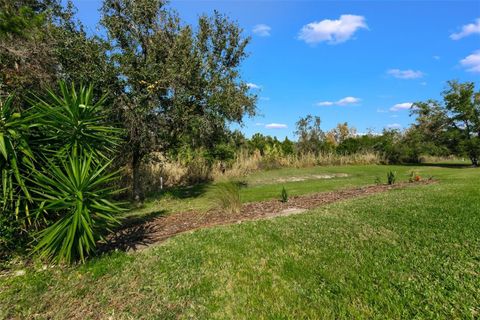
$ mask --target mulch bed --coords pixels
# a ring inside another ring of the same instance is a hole
[[[175,213],[165,216],[158,217],[146,222],[135,225],[126,226],[112,235],[105,244],[101,246],[101,251],[120,250],[136,250],[144,248],[154,243],[160,242],[177,234],[205,227],[238,223],[244,221],[262,219],[298,213],[327,204],[347,199],[373,194],[420,184],[431,184],[433,180],[425,180],[420,182],[408,183],[400,183],[393,185],[374,185],[344,190],[289,197],[287,204],[277,200],[270,200],[243,204],[240,213],[225,213],[217,209],[206,212],[198,212],[192,211]]]

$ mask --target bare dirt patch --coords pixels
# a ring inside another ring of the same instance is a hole
[[[284,203],[278,200],[270,200],[244,204],[241,211],[237,213],[227,214],[217,209],[206,212],[197,212],[193,211],[181,212],[155,218],[149,221],[140,224],[127,226],[115,233],[100,250],[105,251],[114,249],[125,250],[137,250],[171,237],[177,234],[205,227],[238,223],[245,221],[297,214],[319,206],[343,200],[378,193],[409,186],[432,183],[434,181],[422,181],[414,183],[401,183],[393,185],[375,185],[343,190],[290,197],[288,202]]]
[[[295,182],[299,182],[309,180],[314,180],[329,179],[340,178],[349,177],[349,174],[343,173],[335,173],[333,174],[315,174],[311,175],[293,176],[282,178],[278,178],[273,180],[267,181],[261,181],[260,182],[269,184],[276,183]],[[254,181],[258,184],[259,181]]]

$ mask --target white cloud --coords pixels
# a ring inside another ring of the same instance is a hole
[[[271,124],[267,124],[266,123],[265,128],[270,129],[283,129],[287,128],[287,125],[286,124],[274,123],[269,123]]]
[[[467,71],[476,73],[480,73],[480,50],[477,50],[477,51],[471,54],[465,58],[460,61],[460,63],[463,67],[467,68]]]
[[[359,103],[361,99],[354,97],[345,97],[336,102],[337,105],[341,105],[354,104]]]
[[[334,102],[328,101],[322,101],[324,102],[320,102],[315,105],[319,106],[331,106],[335,104]]]
[[[437,60],[440,60],[440,56],[436,55],[435,56],[434,54],[433,59]]]
[[[386,113],[389,112],[385,110],[380,108],[377,108],[377,112],[380,113]]]
[[[254,126],[263,126],[266,124],[258,122],[254,124],[256,125]]]
[[[253,89],[261,89],[261,86],[254,83],[248,83],[246,84],[248,88]]]
[[[425,86],[429,83],[426,82],[424,81],[420,83],[420,85]]]
[[[480,34],[480,18],[477,18],[474,23],[472,23],[462,26],[462,28],[460,32],[451,34],[450,37],[453,40],[458,40],[473,34]]]
[[[255,26],[254,27],[252,31],[253,31],[253,33],[259,36],[264,37],[270,36],[271,27],[265,24],[259,24]]]
[[[358,29],[368,29],[368,27],[363,16],[347,14],[339,16],[341,17],[337,20],[326,19],[318,22],[309,23],[301,28],[298,38],[309,44],[314,44],[326,41],[328,44],[338,44],[346,41],[350,39]]]
[[[391,129],[401,129],[402,127],[403,126],[397,123],[392,123],[394,124],[388,124],[386,127],[386,128]]]
[[[342,106],[354,104],[357,104],[362,100],[359,98],[348,96],[349,97],[345,97],[335,102],[329,101],[318,102],[316,105],[319,106],[334,106],[332,105]]]
[[[398,118],[399,116],[395,114],[390,116],[392,118]]]
[[[424,73],[420,71],[415,71],[410,69],[406,70],[394,69],[389,69],[386,73],[396,78],[403,79],[413,79],[420,78],[424,76]]]
[[[413,104],[414,103],[408,102],[403,103],[395,104],[392,108],[391,106],[390,111],[394,111],[407,110],[411,108]]]

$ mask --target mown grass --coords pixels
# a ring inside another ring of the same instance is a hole
[[[66,269],[57,267],[42,271],[27,269],[25,275],[0,277],[0,315],[5,318],[48,318],[179,319],[361,319],[418,319],[453,318],[472,319],[480,317],[480,170],[464,168],[421,167],[416,170],[434,174],[440,180],[437,184],[417,186],[337,203],[316,209],[304,214],[200,230],[175,237],[158,246],[130,254],[119,252],[96,258],[84,265]],[[357,167],[365,182],[380,171],[395,170],[406,179],[411,167]],[[347,168],[337,168],[342,173]]]

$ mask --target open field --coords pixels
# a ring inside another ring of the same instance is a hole
[[[242,202],[248,202],[278,198],[283,185],[291,195],[343,189],[372,184],[378,175],[385,183],[386,171],[395,170],[400,181],[407,181],[410,170],[415,170],[423,177],[433,176],[439,183],[414,186],[326,205],[302,214],[198,230],[171,238],[160,245],[132,253],[116,252],[92,259],[84,265],[69,268],[53,267],[43,270],[40,263],[25,269],[25,274],[15,276],[11,274],[0,277],[0,316],[4,318],[51,318],[174,319],[178,318],[217,319],[369,318],[386,319],[478,318],[480,312],[480,170],[451,165],[447,166],[376,166],[320,167],[305,169],[287,169],[259,172],[245,178],[246,187],[241,190]],[[189,189],[179,189],[150,200],[145,207],[133,214],[140,217],[186,210],[207,210],[210,205],[204,194],[205,185]]]

